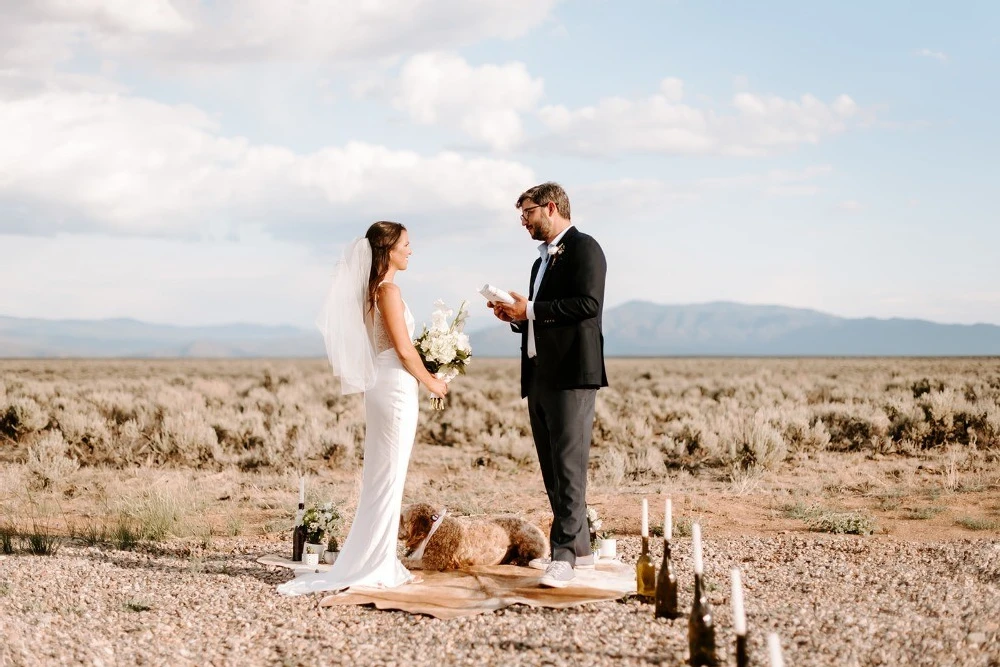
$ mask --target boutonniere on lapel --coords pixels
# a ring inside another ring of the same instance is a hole
[[[550,258],[548,264],[548,268],[552,268],[556,262],[559,256],[565,251],[565,247],[563,243],[561,243],[556,246],[547,248],[547,252]]]

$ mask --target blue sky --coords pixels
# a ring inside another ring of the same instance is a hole
[[[54,318],[128,317],[181,325],[241,322],[311,326],[340,248],[378,218],[397,219],[408,226],[415,253],[399,283],[418,320],[427,320],[436,298],[473,305],[472,329],[490,323],[476,289],[486,282],[525,292],[536,245],[520,227],[513,204],[521,190],[544,180],[559,180],[569,191],[576,225],[601,241],[609,261],[607,307],[635,299],[674,304],[724,300],[806,307],[845,316],[916,317],[945,322],[1000,324],[996,181],[1000,140],[993,117],[1000,93],[1000,11],[994,3],[863,2],[614,2],[594,0],[383,0],[379,3],[154,0],[138,3],[40,0],[25,6],[0,5],[0,162],[0,315]]]

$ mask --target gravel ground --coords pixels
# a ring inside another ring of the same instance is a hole
[[[258,664],[503,665],[684,664],[687,622],[654,620],[651,606],[629,599],[555,611],[517,606],[480,616],[444,621],[363,607],[318,608],[319,596],[287,598],[275,594],[275,586],[291,577],[289,570],[256,564],[255,558],[280,546],[262,541],[217,539],[207,550],[175,542],[135,553],[65,544],[54,557],[15,555],[0,559],[0,665],[92,664],[97,665],[203,665]],[[752,658],[766,666],[766,634],[780,633],[787,665],[1000,665],[1000,543],[991,539],[905,544],[882,537],[863,538],[791,533],[775,537],[706,540],[705,560],[723,664],[732,663],[728,571],[735,564],[743,569]],[[691,602],[690,543],[679,539],[673,549],[682,582],[682,602]],[[618,539],[624,561],[635,562],[639,538]]]

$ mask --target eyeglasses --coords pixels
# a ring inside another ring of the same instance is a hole
[[[544,207],[548,205],[547,203],[540,205],[532,206],[522,209],[520,216],[521,220],[527,220],[527,213],[532,210],[538,208]]]

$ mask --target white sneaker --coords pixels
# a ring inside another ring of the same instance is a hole
[[[565,561],[552,561],[539,581],[540,586],[547,587],[562,588],[571,582],[575,576],[572,565]]]
[[[595,569],[596,556],[592,553],[586,556],[577,557],[574,569],[589,570]],[[531,560],[528,564],[529,567],[541,570],[546,570],[551,562],[551,558],[547,557],[539,557]]]

